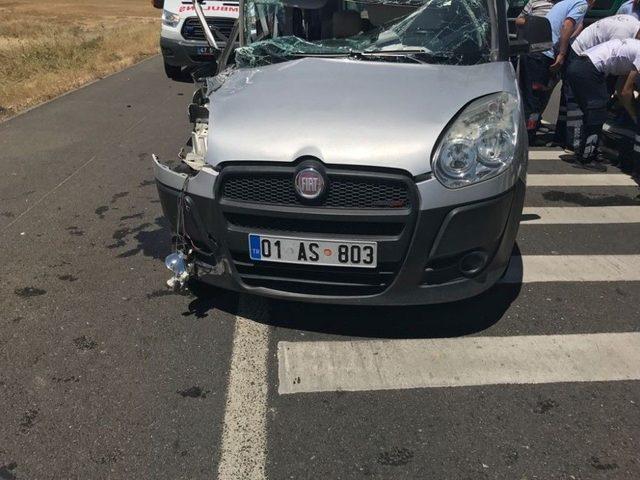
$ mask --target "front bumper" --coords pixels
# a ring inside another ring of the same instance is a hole
[[[200,55],[197,49],[210,46],[206,41],[195,41],[179,40],[161,37],[160,42],[161,51],[165,62],[170,65],[175,66],[187,67],[200,65],[204,63],[216,61],[218,54],[212,55]],[[226,43],[218,41],[220,52],[224,49]]]
[[[410,192],[412,208],[382,212],[304,207],[287,207],[231,201],[223,196],[220,187],[227,176],[246,169],[257,170],[259,166],[241,167],[224,167],[221,174],[207,169],[191,178],[183,201],[186,233],[201,252],[196,255],[196,271],[201,281],[226,289],[283,299],[323,303],[365,305],[402,305],[450,302],[474,296],[490,288],[503,275],[511,256],[524,203],[525,183],[520,176],[510,188],[483,199],[425,208],[424,198],[430,196],[425,189],[436,188],[437,181],[431,179],[419,184],[400,173],[372,173],[375,177],[388,176],[390,181],[406,182]],[[328,267],[261,264],[248,259],[248,233],[321,238],[337,238],[379,242],[379,266],[374,273],[348,267],[337,270]],[[175,225],[178,201],[185,177],[156,162],[155,169],[159,194],[165,215]],[[470,251],[486,256],[485,267],[472,275],[461,273],[460,262]],[[334,171],[336,175],[367,175],[363,172]]]

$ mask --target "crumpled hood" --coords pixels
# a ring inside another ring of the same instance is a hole
[[[207,162],[213,165],[228,161],[251,161],[292,162],[303,156],[314,156],[328,164],[357,165],[398,168],[417,175],[429,172],[431,153],[442,131],[459,110],[469,102],[484,95],[500,91],[517,92],[511,66],[506,62],[467,66],[404,64],[319,58],[306,58],[252,69],[238,69],[211,97],[212,127],[209,132]]]

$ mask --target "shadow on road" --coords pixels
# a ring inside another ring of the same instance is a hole
[[[356,307],[311,305],[296,303],[272,302],[272,312],[269,325],[343,336],[375,338],[438,338],[464,336],[485,330],[501,319],[505,311],[518,295],[520,289],[520,285],[500,285],[475,298],[459,302],[439,305],[402,307]]]
[[[341,336],[375,338],[438,338],[463,336],[483,331],[499,321],[521,291],[522,265],[517,246],[512,261],[520,265],[512,265],[509,280],[513,283],[500,283],[477,297],[453,303],[425,306],[391,307],[375,307],[313,304],[275,300],[266,300],[270,315],[254,314],[244,311],[240,314],[250,319],[276,327]],[[239,303],[237,294],[197,283],[191,290],[195,296],[184,315],[193,315],[197,318],[207,317],[210,310],[217,309],[236,315]],[[263,301],[255,297],[247,296],[246,301],[251,303]],[[257,312],[265,310],[256,307]]]

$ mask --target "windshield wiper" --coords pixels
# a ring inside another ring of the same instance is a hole
[[[334,58],[341,58],[349,56],[352,53],[348,52],[324,53],[313,53],[295,52],[284,54],[288,57],[311,57]]]
[[[406,49],[402,50],[390,50],[366,51],[352,50],[347,52],[284,52],[278,56],[272,53],[269,55],[286,60],[292,58],[312,57],[321,58],[343,58],[347,57],[359,60],[401,60],[406,59],[421,64],[448,63],[455,56],[443,52],[439,53],[435,53],[421,49]]]
[[[418,63],[423,64],[447,62],[453,57],[445,52],[434,53],[423,49],[417,49],[413,50],[407,49],[401,50],[387,50],[352,52],[352,56],[363,59],[372,58],[406,58]]]

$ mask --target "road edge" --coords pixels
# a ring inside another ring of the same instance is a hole
[[[1,126],[34,110],[56,101],[78,91],[79,91],[97,83],[136,67],[157,57],[161,56],[161,53],[157,53],[153,55],[136,62],[126,68],[111,73],[103,77],[98,78],[80,86],[70,90],[50,99],[32,106],[26,109],[6,118],[7,119],[0,120],[0,126]]]

